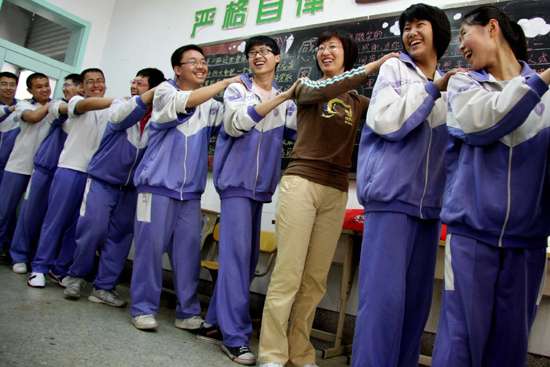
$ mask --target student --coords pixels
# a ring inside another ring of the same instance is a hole
[[[15,113],[14,113],[17,102],[15,98],[15,93],[18,81],[18,77],[14,74],[9,72],[0,72],[0,182],[2,181],[3,173],[9,157],[14,145],[16,138],[20,131],[19,121]]]
[[[28,76],[26,83],[28,92],[33,96],[31,100],[22,100],[16,104],[15,115],[19,122],[21,130],[15,141],[13,149],[6,165],[0,189],[0,239],[4,238],[9,225],[30,179],[33,168],[33,158],[41,142],[47,134],[50,125],[48,121],[48,107],[51,91],[48,78],[42,73],[34,73]],[[9,249],[4,247],[4,252],[8,253]]]
[[[67,102],[74,96],[83,94],[82,80],[80,74],[69,74],[65,79],[62,90],[64,94],[64,100],[52,100],[48,107],[49,120],[51,124],[48,134],[41,143],[34,157],[34,167],[19,216],[10,252],[13,264],[12,271],[21,274],[27,274],[27,264],[31,262],[35,255],[36,243],[39,237],[41,227],[46,213],[51,185],[57,166],[60,154],[63,148],[69,128],[67,121]],[[53,273],[58,273],[57,269],[53,269]]]
[[[417,366],[419,360],[421,336],[430,311],[441,224],[439,218],[445,181],[444,153],[448,138],[445,122],[447,106],[445,90],[450,76],[454,71],[444,74],[437,69],[437,62],[446,50],[451,38],[450,22],[444,12],[438,8],[423,4],[414,4],[400,15],[399,24],[404,52],[383,64],[373,91],[373,98],[361,136],[358,158],[357,196],[365,211],[364,230],[358,284],[359,302],[352,359],[352,366]]]
[[[238,77],[223,80],[204,88],[198,89],[206,79],[208,68],[202,49],[195,45],[187,45],[176,49],[171,58],[171,63],[176,76],[157,87],[153,101],[153,109],[150,125],[148,147],[136,171],[134,181],[138,194],[135,228],[135,251],[130,292],[133,301],[130,310],[132,322],[137,329],[155,329],[159,326],[154,316],[158,313],[162,282],[162,254],[167,251],[170,259],[174,280],[174,285],[179,303],[176,309],[175,327],[189,330],[199,329],[202,323],[201,310],[196,291],[199,279],[200,263],[200,198],[205,189],[207,169],[207,150],[210,137],[218,132],[222,116],[221,104],[211,99],[231,83],[238,81]]]
[[[137,198],[135,187],[133,183],[134,173],[144,153],[148,139],[148,123],[151,113],[154,88],[166,79],[159,69],[147,68],[138,72],[135,79],[131,81],[131,99],[119,98],[112,103],[109,110],[109,121],[99,147],[87,168],[88,178],[76,230],[76,249],[72,265],[69,269],[66,288],[63,293],[70,298],[79,299],[82,286],[86,283],[83,278],[93,271],[96,251],[99,250],[99,268],[93,284],[95,288],[87,300],[116,307],[124,307],[128,303],[118,295],[115,290],[120,274],[124,268],[133,239],[133,229]]]
[[[245,51],[253,76],[243,75],[240,82],[231,84],[224,94],[224,124],[217,139],[213,170],[214,184],[221,198],[219,270],[214,292],[203,328],[199,332],[196,338],[222,345],[222,349],[234,362],[246,365],[255,365],[256,359],[248,348],[252,330],[252,324],[249,312],[249,288],[258,262],[263,202],[270,202],[277,185],[281,168],[281,154],[284,138],[295,141],[296,131],[296,107],[292,100],[294,88],[282,93],[274,82],[275,70],[281,58],[279,46],[271,37],[257,35],[246,42]]]
[[[309,340],[316,308],[326,292],[326,281],[344,219],[348,193],[348,173],[351,166],[351,156],[359,122],[369,106],[369,99],[356,93],[353,89],[367,82],[369,74],[377,71],[384,60],[397,54],[388,55],[376,62],[351,70],[358,54],[358,46],[348,33],[333,28],[322,33],[317,41],[317,62],[324,76],[317,82],[303,80],[296,86],[295,95],[298,107],[297,120],[297,136],[289,164],[280,183],[280,191],[276,209],[276,229],[278,244],[278,253],[267,294],[262,319],[259,354],[260,367],[280,367],[288,363],[294,366],[315,366],[315,351]]]
[[[14,74],[9,72],[0,72],[0,183],[1,183],[5,168],[10,154],[13,148],[16,138],[20,131],[19,120],[16,113],[14,113],[17,101],[14,97],[18,81],[18,77]],[[14,213],[10,219],[4,240],[6,242],[5,246],[9,246],[15,229],[16,218]],[[4,244],[0,240],[0,256],[8,256],[3,251]]]
[[[68,102],[68,110],[70,130],[59,158],[58,168],[55,173],[50,192],[48,207],[42,228],[39,243],[35,257],[31,264],[32,272],[29,278],[28,285],[32,287],[41,288],[45,287],[45,274],[47,273],[62,286],[67,286],[63,280],[72,261],[75,247],[74,236],[78,214],[87,179],[86,169],[99,144],[108,120],[108,108],[114,98],[103,98],[106,89],[104,73],[99,69],[85,69],[81,74],[83,81],[86,98],[79,96],[75,96]],[[56,274],[50,271],[54,263],[60,273]],[[63,238],[63,246],[60,245]]]
[[[483,6],[465,14],[460,30],[460,50],[473,69],[472,73],[458,73],[449,80],[449,108],[447,118],[450,141],[447,151],[447,181],[441,218],[447,225],[445,284],[432,364],[436,367],[471,366],[525,366],[530,331],[542,293],[541,282],[546,275],[547,239],[550,233],[550,191],[549,174],[550,110],[542,107],[550,105],[548,86],[550,82],[550,68],[538,75],[524,61],[528,59],[526,40],[523,30],[502,11],[492,6]]]

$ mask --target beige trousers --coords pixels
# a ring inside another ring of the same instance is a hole
[[[298,367],[315,363],[315,351],[309,340],[316,309],[326,291],[326,280],[341,231],[345,215],[348,193],[334,188],[314,183],[298,176],[289,175],[281,179],[279,197],[276,208],[276,228],[278,247],[276,262],[271,278],[263,311],[259,351],[259,361],[263,363],[273,362],[292,367]]]

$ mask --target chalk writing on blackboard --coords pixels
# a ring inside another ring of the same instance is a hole
[[[351,22],[328,26],[318,26],[314,28],[276,33],[269,35],[276,40],[281,49],[281,61],[276,72],[275,81],[283,92],[288,89],[297,78],[306,76],[312,79],[319,79],[321,74],[316,64],[315,44],[318,36],[326,29],[337,28],[348,31],[359,45],[359,54],[356,64],[358,66],[374,61],[390,52],[403,50],[397,25],[399,15],[385,17]],[[244,40],[240,40],[203,46],[209,67],[209,73],[205,85],[212,84],[227,77],[250,72],[246,56],[241,52],[244,48]],[[463,59],[459,49],[460,44],[458,34],[463,15],[477,6],[443,9],[451,22],[452,34],[451,42],[445,54],[439,61],[439,67],[443,72],[458,67],[468,67],[468,63]],[[517,21],[521,19],[529,20],[539,16],[546,24],[550,24],[550,0],[539,1],[514,1],[494,3],[493,5],[502,9],[513,19]],[[533,35],[528,38],[529,59],[526,60],[535,71],[540,73],[550,67],[550,33]],[[371,75],[365,84],[357,91],[370,98],[377,75]],[[285,142],[282,153],[283,161],[283,169],[287,165],[292,146],[291,142]],[[361,124],[352,159],[352,172],[356,172],[357,149],[364,120]],[[223,100],[223,91],[215,98]],[[209,152],[213,152],[214,138],[211,143],[212,148]]]

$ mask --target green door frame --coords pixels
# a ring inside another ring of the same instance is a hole
[[[66,62],[60,62],[0,38],[0,66],[5,62],[16,65],[20,67],[42,73],[54,79],[62,81],[56,84],[54,92],[54,98],[60,97],[62,93],[63,78],[70,73],[79,72],[81,67],[91,26],[91,23],[81,19],[43,0],[0,0],[0,9],[4,1],[12,3],[20,7],[35,13],[51,21],[61,25],[71,30],[72,32],[67,51]]]

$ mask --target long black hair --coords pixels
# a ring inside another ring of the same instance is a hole
[[[472,25],[479,25],[484,26],[488,24],[491,19],[498,21],[500,28],[505,39],[510,46],[517,60],[527,61],[528,57],[527,50],[527,41],[523,29],[516,22],[511,20],[505,12],[493,6],[482,6],[471,11],[464,16],[463,24]]]

